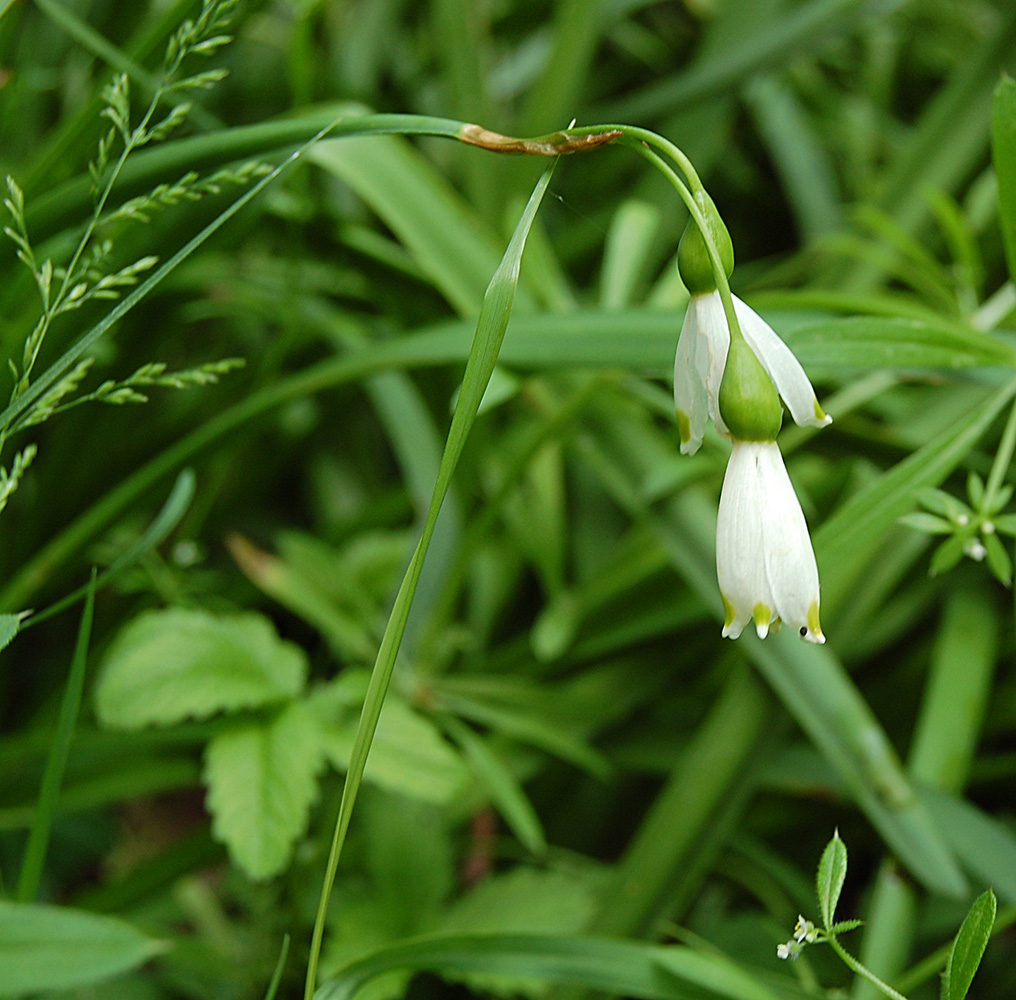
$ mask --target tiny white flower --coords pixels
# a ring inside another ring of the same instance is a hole
[[[819,618],[819,583],[817,567],[805,519],[789,478],[778,445],[773,441],[734,441],[721,492],[717,523],[717,575],[725,611],[724,637],[737,638],[747,623],[754,620],[758,635],[763,639],[779,620],[785,623],[810,642],[824,643]]]
[[[777,955],[779,959],[784,960],[792,959],[797,957],[792,950],[793,942],[789,942],[785,943],[782,943],[777,946]]]
[[[707,293],[691,296],[679,339],[675,360],[674,391],[682,453],[694,454],[702,443],[707,418],[711,417],[720,433],[728,433],[719,409],[718,398],[730,341],[730,335],[719,292],[714,290]],[[832,421],[820,406],[811,383],[797,358],[766,322],[746,304],[734,296],[734,309],[745,340],[771,379],[798,425],[824,426]]]

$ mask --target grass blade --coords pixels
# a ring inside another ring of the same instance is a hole
[[[503,257],[490,282],[484,297],[433,493],[429,512],[418,544],[399,590],[380,645],[365,699],[341,799],[333,842],[326,870],[308,965],[305,993],[306,1000],[313,995],[329,897],[363,773],[425,558],[441,507],[498,356],[511,313],[526,238],[547,188],[556,161],[552,161],[538,182],[518,223]]]
[[[995,89],[992,107],[992,149],[994,170],[997,178],[1000,222],[1010,277],[1016,276],[1016,81],[1005,75]]]
[[[26,622],[26,626],[35,625],[59,613],[88,595],[92,589],[99,590],[117,574],[135,563],[158,546],[177,526],[189,508],[194,496],[196,480],[192,470],[186,469],[178,477],[164,505],[140,538],[130,546],[103,572],[95,577],[94,581],[84,585],[38,613],[32,614]]]
[[[38,891],[60,788],[69,755],[71,741],[81,704],[94,608],[95,572],[87,589],[85,606],[83,611],[69,675],[63,696],[56,731],[44,772],[34,819],[26,847],[16,891],[16,900],[21,903],[28,903],[34,900]]]
[[[354,963],[318,991],[313,1000],[350,1000],[364,984],[380,973],[395,968],[500,974],[585,987],[611,994],[658,1000],[690,1000],[702,997],[702,989],[736,1000],[775,1000],[775,994],[725,957],[678,946],[662,946],[606,938],[567,936],[465,934],[429,937],[398,944]]]

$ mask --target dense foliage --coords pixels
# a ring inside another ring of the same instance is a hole
[[[0,276],[0,631],[0,996],[207,1000],[302,996],[309,963],[320,997],[590,996],[779,998],[882,995],[851,956],[909,998],[963,998],[986,942],[976,995],[1000,999],[1016,992],[1010,924],[1016,915],[1016,770],[1011,459],[1016,441],[1016,83],[1016,7],[1008,0],[557,0],[150,0],[0,0],[0,170],[8,177]],[[834,423],[820,432],[785,421],[779,442],[810,526],[821,579],[823,647],[788,632],[726,641],[715,564],[716,507],[730,445],[711,428],[695,456],[681,456],[670,377],[688,295],[675,267],[686,207],[637,142],[606,141],[562,157],[507,155],[453,141],[464,122],[520,137],[565,130],[573,120],[650,128],[680,146],[695,166],[733,238],[732,290],[765,316],[801,359]]]

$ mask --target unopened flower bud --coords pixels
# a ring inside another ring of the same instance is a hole
[[[678,267],[683,282],[691,295],[704,295],[716,289],[717,285],[712,263],[705,241],[697,224],[692,218],[688,223],[681,238],[678,251]],[[729,278],[734,266],[733,246],[728,231],[709,195],[704,191],[698,191],[693,197],[701,210],[711,237],[718,250],[725,274]]]
[[[724,371],[719,391],[719,411],[730,435],[740,441],[774,441],[781,427],[783,411],[778,392],[772,380],[742,336],[731,337]]]

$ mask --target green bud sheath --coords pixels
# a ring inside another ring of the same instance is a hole
[[[743,337],[739,335],[732,335],[718,399],[720,413],[732,437],[744,441],[774,441],[781,427],[783,411],[779,396],[771,379]]]
[[[702,234],[694,220],[689,220],[679,243],[678,266],[683,283],[692,295],[708,294],[718,288],[709,254]],[[730,276],[734,266],[733,247],[728,231],[711,199],[705,191],[695,192],[694,198],[705,218],[707,228],[719,252],[726,276]]]

